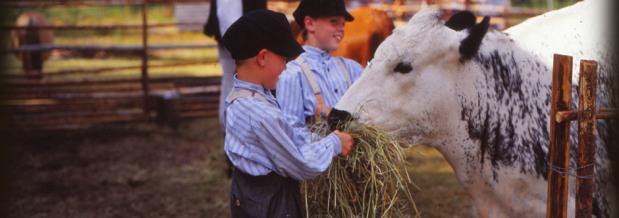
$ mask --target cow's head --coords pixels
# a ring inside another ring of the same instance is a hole
[[[476,23],[476,17],[470,12],[461,12],[454,15],[447,22],[441,21],[439,12],[431,10],[422,10],[411,19],[408,24],[395,30],[380,46],[359,80],[350,88],[335,108],[330,118],[332,124],[351,113],[353,117],[358,119],[362,122],[373,124],[394,132],[408,140],[413,140],[412,136],[439,134],[438,130],[449,130],[443,125],[449,125],[449,120],[460,120],[450,118],[450,116],[460,116],[461,109],[457,105],[457,96],[455,92],[458,80],[475,79],[466,75],[471,70],[467,63],[476,55],[489,26],[489,18],[485,18],[480,23]],[[457,87],[457,89],[466,89],[472,87]]]

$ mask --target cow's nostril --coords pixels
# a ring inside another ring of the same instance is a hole
[[[352,116],[349,112],[333,108],[330,112],[327,119],[329,126],[330,130],[333,131],[336,129],[342,129],[346,123],[347,123],[352,120]]]

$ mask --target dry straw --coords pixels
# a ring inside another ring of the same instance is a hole
[[[355,122],[351,122],[342,130],[352,135],[355,140],[355,146],[347,158],[339,156],[332,163],[327,172],[315,179],[302,183],[302,189],[304,196],[307,217],[398,217],[415,215],[419,214],[415,205],[410,188],[413,184],[405,167],[404,147],[391,135],[380,129]],[[325,135],[328,131],[328,125],[323,122],[310,126],[311,131],[320,135]]]

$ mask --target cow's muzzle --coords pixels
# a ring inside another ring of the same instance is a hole
[[[330,112],[327,119],[330,130],[331,131],[344,129],[345,125],[349,122],[353,120],[352,116],[349,112],[340,110],[333,108]]]

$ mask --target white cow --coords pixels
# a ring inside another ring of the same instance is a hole
[[[440,12],[431,10],[422,10],[413,17],[408,24],[395,30],[379,47],[374,57],[360,78],[346,93],[330,115],[331,122],[351,116],[362,122],[380,126],[392,132],[405,142],[412,144],[425,144],[437,148],[452,166],[459,180],[473,198],[478,214],[482,217],[544,217],[546,213],[547,177],[547,155],[549,140],[549,111],[551,72],[550,61],[544,59],[554,48],[547,47],[545,51],[533,52],[521,47],[527,43],[516,42],[508,34],[496,31],[488,31],[489,18],[476,24],[474,15],[466,12],[456,14],[445,23],[440,20]],[[605,140],[597,140],[598,146],[596,168],[594,212],[597,217],[617,217],[613,205],[614,198],[609,178],[610,174]],[[604,122],[598,128],[600,136],[606,136],[606,126]],[[594,59],[598,57],[587,49],[582,55]],[[574,216],[573,193],[569,207],[570,216]],[[608,77],[602,71],[601,82],[608,82]],[[598,103],[599,107],[608,106],[609,102],[605,100]],[[542,30],[546,26],[535,26],[536,30]],[[577,43],[571,46],[590,46]]]

